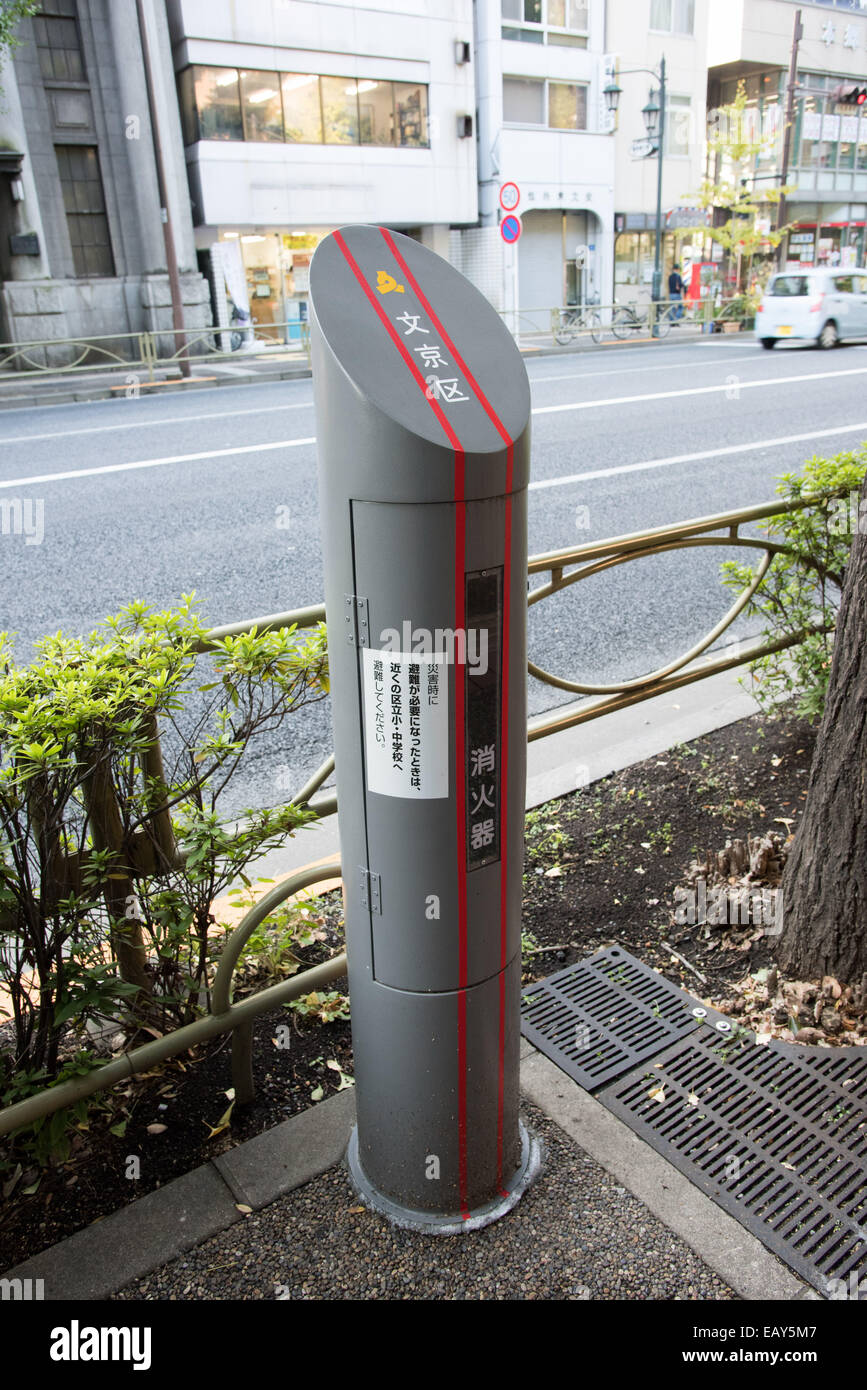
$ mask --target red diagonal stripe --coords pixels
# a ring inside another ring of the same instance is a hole
[[[343,255],[370,303],[401,355],[405,363],[432,409],[454,449],[461,454],[461,482],[463,482],[463,449],[459,439],[437,401],[428,395],[427,384],[419,369],[368,283],[349,249],[341,232],[336,230],[333,235]]]
[[[495,426],[504,442],[510,446],[513,442],[509,434],[487,397],[481,388],[421,289],[398,248],[390,231],[381,227],[382,234],[406,278],[412,286],[415,295],[436,327],[470,385],[483,408]]]

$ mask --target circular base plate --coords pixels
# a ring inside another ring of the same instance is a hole
[[[359,1160],[357,1125],[353,1128],[346,1155],[353,1184],[364,1203],[386,1217],[396,1225],[433,1234],[453,1235],[479,1229],[491,1223],[511,1210],[540,1171],[542,1160],[542,1148],[539,1139],[520,1121],[521,1153],[518,1168],[510,1180],[504,1184],[503,1192],[490,1202],[462,1216],[458,1213],[438,1214],[407,1207],[387,1197],[374,1187],[364,1173]]]

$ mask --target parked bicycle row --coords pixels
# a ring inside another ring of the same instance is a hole
[[[597,345],[607,337],[622,340],[641,337],[665,338],[674,327],[687,326],[707,332],[738,331],[753,324],[746,319],[741,305],[733,303],[721,306],[707,300],[695,301],[673,299],[656,302],[646,300],[610,305],[587,304],[562,306],[551,309],[505,311],[502,315],[511,332],[523,341],[538,339],[540,343],[553,341],[563,347],[582,337],[588,337]]]
[[[682,324],[690,324],[701,327],[712,322],[707,314],[707,306],[702,301],[687,305],[679,300],[665,300],[659,303],[615,304],[608,309],[587,304],[552,310],[552,329],[554,341],[563,347],[582,334],[587,334],[598,344],[608,334],[621,339],[642,335],[666,338],[672,329]]]

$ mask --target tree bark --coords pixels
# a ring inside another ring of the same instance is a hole
[[[778,945],[778,961],[789,976],[802,979],[833,975],[842,982],[855,982],[867,969],[867,534],[856,533],[854,537],[845,576],[834,645],[828,693],[812,763],[806,804],[783,876],[783,929]],[[867,517],[867,477],[858,514]]]

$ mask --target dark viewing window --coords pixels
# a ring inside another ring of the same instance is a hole
[[[77,277],[113,276],[115,271],[97,151],[95,147],[74,145],[66,146],[55,146],[69,234]]]
[[[42,76],[49,79],[77,81],[85,81],[85,75],[76,15],[76,0],[47,0],[33,17],[35,40]]]

